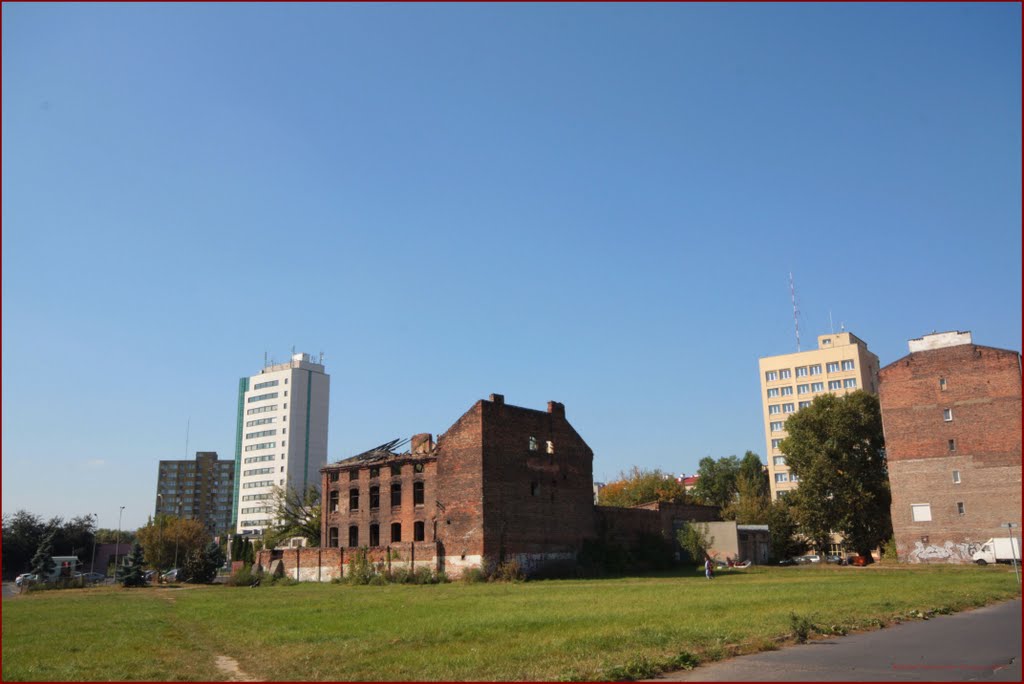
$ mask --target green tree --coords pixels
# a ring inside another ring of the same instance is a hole
[[[145,526],[138,529],[134,536],[144,549],[147,562],[151,567],[162,570],[171,568],[177,556],[179,563],[196,549],[202,550],[210,540],[209,534],[201,521],[160,514]]]
[[[703,562],[708,556],[708,552],[716,539],[708,534],[709,527],[706,523],[686,522],[677,532],[677,540],[682,548],[694,562]]]
[[[11,579],[18,574],[30,570],[32,558],[47,533],[47,528],[41,517],[21,509],[12,514],[4,514],[2,529],[2,548],[3,578]]]
[[[143,547],[137,542],[133,543],[129,554],[124,565],[119,569],[120,573],[120,580],[124,587],[138,587],[145,586],[146,582],[144,575],[144,565],[145,561]]]
[[[803,537],[798,534],[798,526],[786,498],[781,498],[769,504],[765,511],[766,516],[763,523],[769,526],[771,558],[779,560],[802,554],[806,549],[806,542]]]
[[[799,478],[799,486],[788,497],[802,533],[819,549],[826,549],[832,532],[843,535],[847,545],[864,556],[893,535],[889,509],[891,502],[884,451],[884,442],[878,398],[861,390],[841,397],[829,394],[816,397],[810,406],[791,416],[785,426],[788,435],[780,445],[792,473]]]
[[[264,547],[275,548],[279,542],[295,537],[305,537],[308,546],[317,548],[320,544],[322,509],[321,505],[320,490],[314,486],[309,486],[303,493],[291,488],[275,487],[273,495],[274,524],[264,531]]]
[[[211,542],[203,548],[193,549],[186,558],[179,579],[186,582],[199,583],[210,583],[215,579],[218,569],[224,564],[224,553],[216,542]]]
[[[635,466],[628,472],[620,473],[619,479],[606,485],[599,493],[599,504],[604,506],[629,507],[656,501],[682,503],[688,501],[684,487],[673,476],[658,469],[652,470],[642,470]]]
[[[698,478],[692,492],[694,497],[704,504],[725,507],[734,501],[737,491],[737,480],[740,470],[740,462],[736,455],[716,459],[709,456],[700,460],[697,474]]]
[[[52,543],[55,535],[55,531],[50,531],[42,540],[33,557],[31,563],[31,573],[37,576],[40,581],[47,581],[53,573],[56,567],[56,564],[52,557]]]

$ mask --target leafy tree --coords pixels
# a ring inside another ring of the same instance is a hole
[[[786,498],[781,498],[769,504],[765,511],[766,517],[763,524],[769,525],[771,557],[778,560],[802,554],[806,548],[806,541],[798,533],[798,526]]]
[[[627,473],[620,473],[619,479],[606,485],[599,493],[599,505],[622,507],[629,507],[655,501],[681,503],[687,500],[685,489],[673,476],[658,469],[652,470],[642,470],[635,466]]]
[[[317,548],[320,544],[322,509],[321,505],[320,490],[314,486],[310,486],[303,492],[290,488],[275,487],[273,496],[274,524],[264,531],[264,544],[266,548],[274,548],[282,541],[295,537],[305,537],[308,546]]]
[[[714,543],[714,537],[708,534],[708,525],[703,523],[687,522],[677,532],[677,539],[681,547],[690,557],[694,562],[703,562],[708,556],[708,551]]]
[[[767,469],[761,460],[758,454],[748,450],[740,461],[737,475],[736,486],[737,494],[742,496],[746,488],[746,495],[770,497],[770,488]]]
[[[138,587],[145,586],[146,582],[144,575],[144,565],[145,561],[143,547],[137,542],[132,544],[131,550],[126,560],[125,565],[118,569],[120,572],[120,580],[125,587]]]
[[[735,455],[721,458],[717,460],[709,456],[700,460],[697,474],[698,478],[693,490],[694,497],[706,505],[725,507],[734,501],[737,490],[736,483],[740,468],[740,461]]]
[[[55,535],[55,531],[50,531],[43,539],[31,561],[31,573],[36,575],[40,581],[44,581],[48,580],[56,568],[56,564],[52,557],[52,542]]]
[[[878,398],[861,390],[841,397],[829,394],[816,397],[810,406],[791,416],[786,422],[787,435],[780,447],[786,455],[791,472],[799,477],[799,486],[788,497],[803,534],[820,549],[826,548],[832,532],[843,535],[847,545],[864,555],[892,536],[890,513],[891,498],[883,449],[884,443]]]
[[[186,558],[179,578],[183,581],[197,583],[210,583],[215,579],[218,569],[224,564],[224,553],[216,542],[210,542],[205,548],[193,549]]]
[[[195,550],[202,550],[210,540],[209,534],[201,521],[160,514],[154,520],[150,520],[147,525],[138,529],[134,536],[144,549],[148,564],[152,567],[161,570],[171,568],[177,556],[179,562]]]
[[[95,529],[96,539],[97,543],[102,544],[108,543],[112,544],[118,542],[122,544],[130,544],[137,540],[133,531],[122,529],[119,534],[117,529],[103,528]]]
[[[47,527],[41,517],[24,510],[19,510],[13,514],[4,514],[2,529],[2,548],[3,576],[9,579],[18,574],[30,569],[33,556],[43,540],[47,533]]]

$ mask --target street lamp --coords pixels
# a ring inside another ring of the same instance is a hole
[[[90,573],[95,573],[94,563],[95,565],[95,558],[97,537],[98,525],[98,513],[90,514],[95,516],[93,535],[94,539],[93,543],[91,564],[90,565]]]
[[[116,583],[117,577],[119,546],[119,541],[121,526],[122,516],[125,506],[120,506],[120,508],[115,546],[114,579]]]
[[[161,492],[157,494],[159,501],[156,514],[159,518],[159,524],[158,545],[160,561],[163,561],[162,554],[163,550],[162,543],[162,533],[164,521],[163,516],[161,516],[161,510],[163,507],[163,496]],[[162,569],[158,565],[158,570]]]

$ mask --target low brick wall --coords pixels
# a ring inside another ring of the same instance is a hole
[[[279,574],[300,581],[328,582],[348,574],[348,564],[355,549],[331,547],[322,548],[304,548],[263,550],[258,553],[255,562],[266,574]],[[397,543],[388,547],[375,547],[367,550],[369,562],[382,566],[387,572],[402,568],[413,570],[427,568],[434,572],[437,568],[437,546],[434,542],[422,543]]]

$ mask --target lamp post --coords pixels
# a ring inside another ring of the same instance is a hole
[[[95,572],[94,564],[95,566],[95,558],[97,537],[98,523],[98,514],[94,513],[93,515],[96,519],[94,524],[93,533],[94,540],[93,543],[92,554],[90,568],[90,574]]]
[[[181,512],[181,503],[179,498],[176,509],[177,519],[175,529],[175,552],[173,568],[177,568],[178,566],[177,562],[178,556],[178,548],[180,533],[180,524],[181,520],[180,516]]]
[[[162,540],[162,533],[164,521],[161,515],[161,510],[163,507],[163,495],[160,493],[157,494],[159,501],[156,514],[159,518],[159,531],[158,538],[159,536],[158,544],[160,562],[163,560],[162,553],[163,553]],[[158,571],[163,568],[159,567],[162,563],[157,567]]]
[[[119,541],[122,517],[125,506],[120,506],[118,524],[117,533],[115,543],[115,548],[114,579],[116,583],[117,577],[119,546]]]

